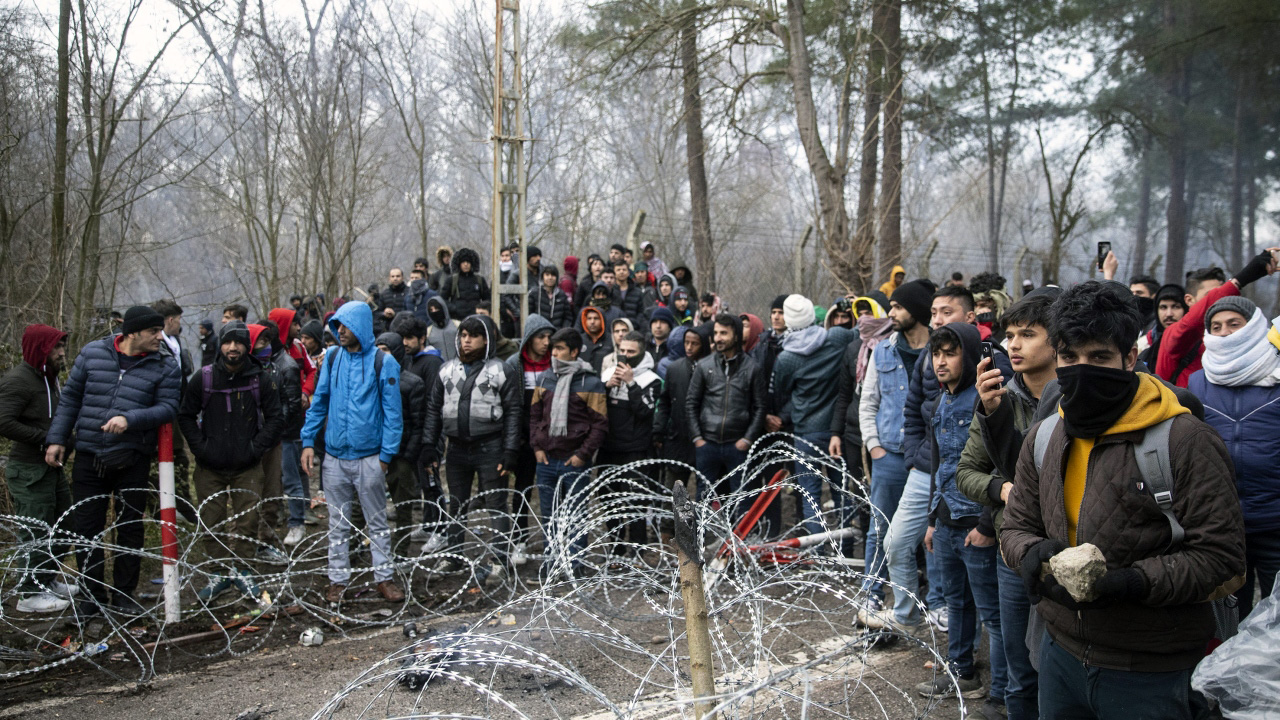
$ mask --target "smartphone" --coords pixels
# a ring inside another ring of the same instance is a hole
[[[993,343],[989,341],[985,341],[981,343],[981,349],[982,357],[986,358],[989,362],[988,371],[995,369],[994,360],[994,354]]]
[[[1097,268],[1102,271],[1103,267],[1103,264],[1106,258],[1111,251],[1111,243],[1106,241],[1097,242]]]

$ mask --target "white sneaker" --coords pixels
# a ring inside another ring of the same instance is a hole
[[[517,567],[522,566],[529,560],[526,543],[517,543],[514,547],[510,557],[510,561],[512,565]]]
[[[432,532],[427,537],[421,548],[421,555],[429,555],[438,552],[444,548],[447,542],[446,538],[442,533]]]
[[[430,534],[423,525],[418,525],[410,534],[409,538],[411,542],[422,543],[426,542],[429,538]]]
[[[70,601],[48,592],[41,592],[27,595],[18,601],[16,605],[16,611],[23,613],[48,613],[61,612],[70,606]]]
[[[69,599],[78,594],[80,590],[78,584],[63,576],[49,583],[50,591],[57,596]]]
[[[490,587],[501,584],[506,579],[507,575],[506,571],[500,563],[493,563],[488,566],[488,571],[483,580],[484,584]]]
[[[940,608],[936,609],[932,609],[927,612],[927,622],[939,631],[944,633],[948,632],[948,612],[946,608]]]
[[[299,544],[305,536],[305,530],[303,526],[296,526],[294,527],[290,527],[283,542],[286,546],[295,546]]]

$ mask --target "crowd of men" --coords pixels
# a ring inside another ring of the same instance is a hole
[[[696,468],[696,494],[708,503],[758,486],[775,468],[745,468],[755,442],[777,432],[805,459],[842,458],[847,473],[819,471],[832,463],[795,462],[799,517],[783,522],[781,501],[769,505],[758,529],[767,537],[860,524],[865,532],[862,625],[899,637],[946,633],[950,670],[916,688],[922,696],[983,699],[983,718],[1201,718],[1208,708],[1188,684],[1193,668],[1227,633],[1221,615],[1248,616],[1256,595],[1269,596],[1280,564],[1280,448],[1269,437],[1280,425],[1280,320],[1270,321],[1241,291],[1277,270],[1274,252],[1263,252],[1229,278],[1218,267],[1193,271],[1182,287],[1135,276],[1127,286],[1114,280],[1119,260],[1108,254],[1101,281],[1021,289],[1016,303],[995,273],[953,275],[941,286],[896,267],[878,292],[840,297],[824,309],[800,294],[779,295],[765,313],[732,313],[715,293],[697,294],[689,267],[669,269],[648,242],[638,260],[623,246],[557,268],[534,246],[499,258],[504,284],[527,274],[529,317],[521,326],[517,298],[504,297],[495,313],[476,251],[441,247],[434,271],[425,257],[358,299],[297,296],[253,323],[241,304],[201,323],[197,363],[180,343],[182,309],[170,299],[127,309],[114,333],[82,347],[63,383],[67,334],[42,324],[26,328],[22,363],[0,379],[0,433],[14,442],[5,475],[19,514],[90,540],[101,540],[113,496],[117,551],[109,585],[100,543],[78,543],[73,574],[60,562],[67,549],[33,535],[17,611],[61,612],[81,593],[77,616],[145,612],[136,599],[144,516],[155,493],[148,474],[160,425],[176,422],[180,457],[194,460],[192,498],[180,463],[181,509],[199,508],[206,554],[220,568],[198,597],[206,603],[229,591],[258,596],[252,562],[282,563],[327,512],[328,602],[340,603],[351,580],[353,536],[367,537],[377,591],[390,602],[405,598],[392,569],[411,543],[440,558],[431,573],[457,573],[466,530],[464,516],[481,500],[493,526],[479,581],[498,582],[533,554],[510,525],[541,528],[544,577],[557,557],[568,557],[573,575],[588,573],[583,529],[552,526],[556,505],[582,496],[594,466],[628,466],[604,492],[648,486],[656,495],[691,476],[678,463]],[[1106,558],[1106,570],[1082,599],[1050,572],[1049,559],[1087,542]],[[623,556],[658,540],[642,519],[610,525]],[[974,658],[982,627],[990,643],[985,681]],[[852,536],[826,551],[857,554]],[[672,460],[660,474],[640,463],[654,458]],[[69,486],[62,469],[73,447],[75,458]],[[859,518],[855,495],[872,508]],[[824,515],[824,490],[836,508]]]

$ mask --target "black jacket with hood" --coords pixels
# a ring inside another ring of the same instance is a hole
[[[31,325],[26,328],[21,341],[23,361],[6,373],[0,381],[0,435],[13,441],[9,459],[22,462],[43,464],[45,457],[44,446],[46,435],[59,402],[60,389],[55,372],[47,370],[47,358],[56,345],[66,339],[66,333],[46,325]]]
[[[280,391],[273,373],[266,371],[260,361],[248,351],[250,344],[248,331],[243,323],[237,321],[224,325],[220,333],[220,347],[232,333],[242,334],[246,349],[243,364],[233,373],[220,350],[209,370],[210,389],[208,405],[204,403],[205,388],[204,370],[193,377],[186,387],[177,417],[177,422],[197,463],[207,469],[224,473],[236,473],[254,467],[265,453],[280,443],[286,420],[280,404]],[[258,385],[256,394],[251,390],[255,379]]]
[[[395,457],[417,463],[420,454],[426,409],[426,386],[422,379],[412,371],[406,361],[402,337],[393,331],[378,335],[375,342],[379,345],[385,345],[402,368],[399,380],[402,405],[402,433],[400,447]]]
[[[466,318],[476,313],[477,304],[491,298],[489,283],[478,273],[479,265],[479,255],[471,248],[460,248],[452,259],[452,273],[447,280],[442,279],[442,286],[439,291],[448,303],[450,314],[456,318]],[[463,261],[471,262],[471,272],[464,273],[459,269]]]

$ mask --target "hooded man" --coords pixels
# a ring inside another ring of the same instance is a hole
[[[680,325],[689,326],[700,324],[695,322],[695,314],[691,305],[691,293],[684,286],[679,286],[672,292],[670,309]]]
[[[514,508],[518,537],[528,537],[532,518],[532,505],[529,498],[536,481],[537,462],[529,440],[529,414],[538,377],[551,366],[550,337],[557,328],[540,315],[531,315],[525,325],[520,351],[506,361],[509,367],[522,377],[524,391],[522,405],[519,454],[514,469],[515,484],[514,489],[524,497],[520,507]],[[518,566],[527,562],[527,543],[520,540],[513,549],[512,564]]]
[[[541,263],[539,276],[540,282],[535,284],[531,283],[528,295],[528,310],[530,317],[536,314],[542,317],[557,329],[571,325],[572,321],[572,303],[559,286],[559,271],[552,263]]]
[[[654,371],[654,361],[644,349],[644,335],[631,330],[615,340],[614,363],[606,361],[600,376],[608,393],[607,415],[609,427],[598,458],[598,464],[620,466],[652,458],[654,417],[662,382]],[[644,468],[625,474],[615,474],[612,482],[605,489],[606,493],[628,494],[636,492],[636,484],[647,488],[653,482]],[[631,543],[630,550],[641,548],[647,541],[645,519],[642,515],[628,524],[627,538],[620,538]],[[611,521],[609,527],[611,532],[617,531],[619,522]]]
[[[559,282],[559,288],[571,302],[571,308],[574,307],[572,303],[577,291],[578,283],[579,259],[575,256],[570,255],[565,257],[564,262],[564,273]]]
[[[213,328],[213,324],[211,320],[205,319],[200,321],[198,328],[199,340],[199,345],[201,353],[200,367],[211,364],[214,360],[218,347],[218,340]]]
[[[788,332],[782,339],[783,350],[774,366],[773,387],[778,396],[789,399],[797,453],[807,457],[821,457],[830,446],[832,414],[838,395],[839,385],[835,382],[846,348],[858,336],[851,330],[843,327],[823,328],[814,323],[813,303],[801,295],[793,294],[784,301],[784,318]],[[805,524],[810,534],[824,530],[819,505],[822,493],[822,478],[797,463],[795,481],[807,492],[803,496]],[[832,491],[840,513],[838,529],[847,527],[853,516],[848,494],[852,490],[833,486]]]
[[[410,275],[409,286],[409,293],[406,299],[406,305],[405,309],[421,320],[425,324],[430,321],[427,311],[427,302],[433,297],[437,297],[438,293],[431,288],[424,271],[420,271],[416,268]]]
[[[195,483],[202,526],[210,530],[204,539],[204,552],[221,566],[208,583],[197,595],[206,604],[234,586],[250,598],[262,595],[246,564],[254,555],[254,538],[259,536],[258,506],[264,496],[263,456],[278,446],[286,420],[275,375],[265,369],[260,359],[251,353],[252,341],[249,330],[241,321],[231,321],[221,329],[219,353],[213,364],[206,367],[186,386],[177,422],[196,461]],[[228,500],[233,510],[227,514]]]
[[[898,288],[904,283],[906,274],[905,269],[901,266],[894,266],[888,280],[880,286],[879,291],[886,296],[891,297]]]
[[[450,280],[452,273],[452,261],[453,251],[451,247],[447,245],[441,245],[436,252],[436,260],[439,267],[436,271],[429,276],[429,287],[436,292],[443,292],[444,285]]]
[[[55,532],[65,534],[72,530],[71,516],[66,512],[71,506],[71,492],[61,468],[45,464],[44,441],[60,398],[58,378],[66,359],[66,333],[46,325],[34,324],[26,327],[21,338],[22,361],[0,378],[0,435],[13,442],[5,468],[6,483],[13,502],[13,515],[32,520],[30,526],[19,524],[19,543],[31,549],[8,570],[18,578],[18,613],[57,613],[67,608],[79,588],[60,574],[58,559],[70,550],[66,543],[55,541]]]
[[[104,582],[104,549],[99,545],[77,548],[77,563],[92,598],[77,609],[79,618],[91,617],[108,606],[134,617],[142,611],[132,594],[138,582],[144,536],[142,513],[151,492],[148,469],[157,447],[157,428],[174,420],[181,391],[181,372],[178,363],[160,350],[164,317],[147,306],[133,306],[123,316],[119,334],[90,342],[81,350],[70,373],[46,437],[45,462],[61,469],[73,431],[77,456],[71,479],[76,533],[85,538],[95,538],[105,531],[108,509],[113,495],[116,533],[112,587]]]
[[[476,313],[477,304],[491,298],[489,282],[478,272],[479,264],[479,255],[471,248],[462,248],[457,251],[452,263],[453,271],[448,281],[443,284],[439,291],[448,304],[450,315],[456,318],[466,318]]]
[[[697,496],[701,500],[709,489],[718,495],[733,494],[738,488],[741,467],[752,443],[764,433],[767,382],[758,364],[743,351],[741,320],[723,313],[715,317],[712,330],[714,353],[696,363],[691,377],[686,405],[687,420],[695,448],[696,462],[699,473],[706,478],[710,488],[699,486]]]
[[[669,273],[666,264],[656,256],[656,248],[652,242],[645,241],[641,243],[641,254],[643,262],[646,264],[648,273],[654,278],[660,278]]]
[[[561,329],[551,336],[552,367],[541,374],[535,388],[530,414],[530,443],[537,461],[537,481],[545,541],[544,554],[546,558],[540,575],[547,579],[555,566],[564,567],[561,544],[568,531],[552,522],[559,504],[568,500],[585,504],[582,490],[595,454],[602,445],[608,430],[606,390],[589,363],[579,358],[579,349],[585,344],[581,336],[575,329]],[[586,545],[585,533],[576,532],[568,541],[572,553],[568,558],[576,576],[583,564],[580,556]]]
[[[672,269],[671,273],[675,281],[676,287],[683,287],[687,292],[691,303],[696,302],[699,295],[694,284],[692,271],[686,266],[681,265]]]
[[[399,451],[394,456],[387,472],[387,483],[395,510],[395,530],[392,536],[392,546],[407,551],[407,540],[414,527],[412,502],[419,498],[419,485],[418,468],[426,406],[426,385],[422,379],[411,371],[406,355],[406,350],[400,335],[394,332],[386,332],[376,338],[377,347],[394,358],[401,367],[399,379],[402,407],[403,427]]]
[[[1042,717],[1166,718],[1184,720],[1202,716],[1201,699],[1189,688],[1192,671],[1203,658],[1216,629],[1211,601],[1237,588],[1246,569],[1244,526],[1228,449],[1214,430],[1187,411],[1176,391],[1149,374],[1135,372],[1140,318],[1132,296],[1123,285],[1088,281],[1063,291],[1050,310],[1050,336],[1058,355],[1057,379],[1062,393],[1059,411],[1031,429],[1023,443],[1000,534],[1000,550],[1009,566],[1018,569],[1045,626],[1039,665],[1039,709]],[[1106,560],[1106,572],[1091,585],[1093,601],[1077,602],[1052,573],[1043,575],[1044,564],[1063,549],[1088,543],[1094,545]],[[1162,508],[1135,453],[1149,432],[1169,432],[1155,452],[1168,477],[1171,497]]]
[[[982,697],[983,684],[974,666],[974,648],[977,637],[976,619],[980,619],[987,631],[991,672],[990,689],[983,713],[987,716],[1003,715],[1008,674],[1001,630],[995,534],[983,504],[965,495],[959,486],[957,470],[965,448],[978,394],[975,384],[982,340],[978,328],[967,322],[951,322],[932,332],[929,346],[934,374],[943,389],[932,422],[933,487],[929,523],[924,542],[940,567],[949,619],[948,663],[957,680],[954,686],[949,675],[943,683],[936,679],[919,684],[916,689],[924,697],[944,697],[957,690],[965,697]]]
[[[673,298],[672,296],[677,286],[674,276],[668,273],[659,277],[656,287],[654,297],[655,305],[671,309]]]
[[[351,504],[358,497],[370,537],[374,577],[379,593],[390,602],[401,602],[405,597],[392,578],[394,573],[386,511],[386,472],[399,449],[403,427],[398,362],[376,349],[370,308],[362,303],[346,303],[329,320],[329,327],[340,343],[327,351],[302,433],[303,449],[301,460],[304,473],[313,474],[316,439],[324,426],[323,496],[330,503],[328,562],[329,587],[325,598],[332,606],[340,603],[350,578],[349,548]]]
[[[1145,345],[1145,348],[1140,347],[1139,360],[1149,368],[1154,368],[1157,364],[1161,342],[1165,330],[1181,320],[1189,309],[1186,300],[1187,293],[1181,285],[1168,284],[1158,288],[1153,298],[1155,318],[1153,327],[1140,338],[1139,345]],[[1180,362],[1189,365],[1194,357],[1194,353],[1187,353]],[[1177,372],[1181,375],[1181,368]]]
[[[477,477],[485,508],[490,511],[497,545],[484,581],[496,582],[505,576],[510,556],[510,526],[504,473],[516,467],[523,396],[521,379],[515,371],[495,356],[499,332],[491,317],[475,315],[465,319],[459,326],[457,357],[445,363],[440,370],[440,380],[428,398],[423,440],[426,464],[430,466],[440,462],[436,450],[443,436],[449,440],[444,461],[449,492],[449,507],[454,520],[448,531],[448,548],[455,553],[459,552],[465,530],[463,519],[471,509],[471,486]],[[448,555],[441,558],[433,570],[439,573],[454,572],[460,568],[459,560]]]
[[[696,464],[696,454],[688,424],[687,402],[689,388],[695,364],[711,352],[711,337],[706,328],[691,329],[681,326],[672,331],[667,343],[668,355],[664,360],[665,366],[664,381],[655,418],[656,442],[663,458],[691,466]],[[671,473],[682,480],[688,477],[688,470],[672,468]]]
[[[430,298],[427,302],[427,309],[429,320],[427,327],[426,341],[431,347],[435,348],[442,358],[447,361],[455,358],[457,353],[457,321],[452,319],[450,309],[444,298],[438,296]]]
[[[276,323],[269,319],[261,324],[248,325],[251,353],[261,361],[266,371],[271,372],[280,391],[280,402],[284,419],[281,442],[263,455],[263,501],[260,506],[259,547],[255,559],[279,564],[289,561],[277,546],[279,542],[275,529],[279,519],[282,495],[288,497],[288,530],[283,544],[295,547],[304,537],[305,507],[304,498],[309,498],[309,492],[303,483],[300,462],[301,447],[300,434],[308,402],[301,385],[302,373],[286,347],[281,343]],[[284,314],[277,314],[284,322],[290,319]]]
[[[316,369],[308,349],[301,340],[302,330],[302,319],[296,311],[288,308],[275,308],[268,313],[268,318],[277,328],[279,342],[297,367],[301,392],[303,396],[303,411],[309,406],[309,398],[314,393],[316,378]]]
[[[609,325],[606,314],[599,307],[591,306],[583,309],[580,314],[578,326],[581,330],[580,337],[584,338],[583,345],[580,350],[579,359],[590,364],[597,373],[602,366],[605,356],[613,351],[612,341],[609,331]]]

